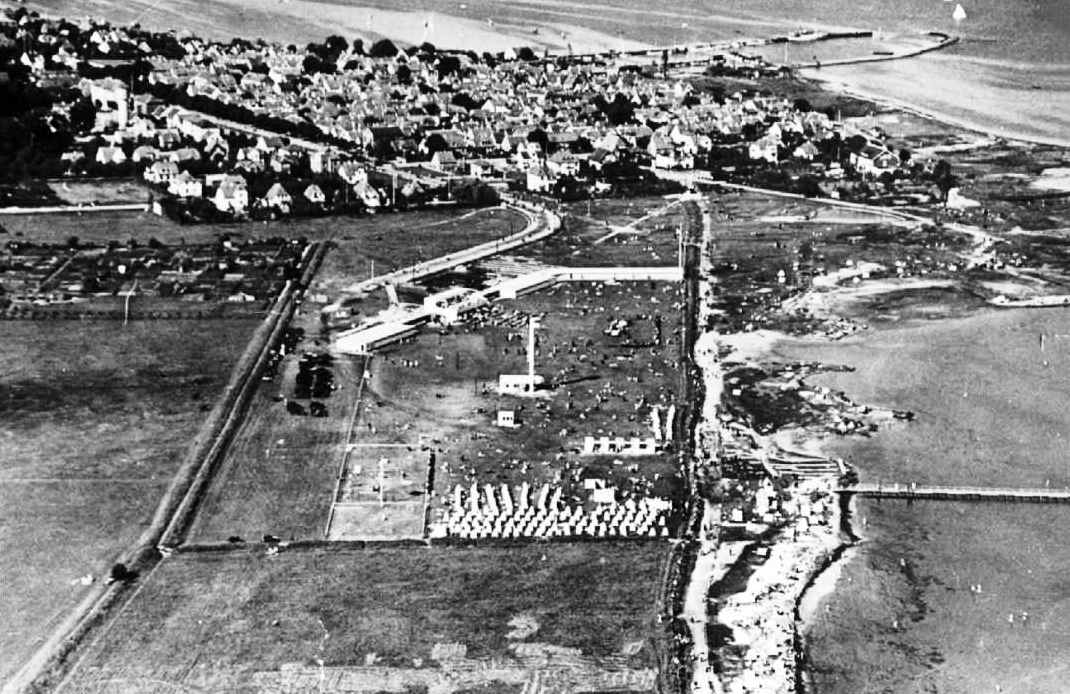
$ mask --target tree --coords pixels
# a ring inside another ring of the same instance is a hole
[[[868,142],[868,141],[863,135],[853,135],[845,140],[845,143],[851,152],[857,153],[861,152]]]
[[[390,58],[398,55],[398,49],[394,43],[388,39],[384,38],[374,43],[368,53],[370,57],[377,58]]]
[[[82,133],[87,132],[92,129],[95,123],[96,109],[89,99],[84,97],[75,101],[70,108],[70,125],[75,132]]]
[[[303,72],[310,75],[319,72],[323,72],[324,63],[320,57],[312,53],[308,53],[305,57],[302,64]]]
[[[406,65],[404,64],[399,66],[396,75],[397,83],[405,85],[411,84],[412,80],[412,70]]]
[[[138,576],[137,572],[130,570],[124,563],[116,563],[111,568],[109,576],[109,582],[125,582],[133,580]]]
[[[432,44],[428,42],[422,42],[419,47],[419,52],[434,55],[437,51],[436,47]]]
[[[937,162],[934,168],[932,176],[934,182],[940,191],[943,200],[946,204],[950,189],[954,188],[958,183],[957,177],[953,174],[951,166],[947,160],[942,159]]]
[[[520,48],[516,51],[517,57],[520,60],[528,62],[535,61],[537,57],[534,52],[530,47],[525,46]]]
[[[444,137],[438,133],[433,133],[428,136],[424,142],[424,145],[430,155],[433,155],[438,152],[448,150],[449,146]]]
[[[804,98],[797,98],[794,102],[794,106],[795,110],[802,112],[808,112],[812,111],[812,107],[808,100]]]
[[[902,148],[899,153],[899,156],[901,164],[905,165],[911,160],[912,154],[910,150],[906,148]]]
[[[630,99],[623,94],[617,93],[614,97],[613,101],[609,102],[601,95],[597,96],[593,101],[595,105],[606,117],[609,122],[614,125],[622,125],[631,122],[634,117],[635,106]]]
[[[538,143],[545,154],[549,148],[549,138],[547,133],[540,128],[535,128],[527,134],[527,141]]]
[[[459,92],[452,97],[451,102],[454,105],[462,107],[469,111],[476,110],[482,106],[484,102],[475,99],[465,92]]]
[[[461,65],[460,59],[456,56],[450,55],[443,55],[438,58],[436,68],[440,79],[452,74],[460,71]]]
[[[809,197],[822,197],[824,194],[820,186],[818,179],[812,175],[804,174],[796,181],[793,187],[796,193]]]
[[[327,37],[325,44],[326,46],[332,53],[339,54],[347,50],[349,46],[348,42],[344,37],[337,35],[332,35]]]

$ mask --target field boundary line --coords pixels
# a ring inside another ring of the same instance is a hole
[[[213,472],[213,456],[223,451],[240,422],[240,418],[256,385],[255,375],[264,363],[273,340],[277,339],[296,305],[296,297],[326,252],[326,243],[316,242],[309,245],[302,257],[305,269],[300,282],[289,281],[235,363],[227,384],[187,452],[185,460],[173,476],[158,503],[150,524],[129,549],[118,557],[130,569],[149,575],[163,559],[162,550],[172,535],[182,532],[182,522],[196,510],[197,494],[202,490]],[[129,599],[131,592],[129,583],[115,582],[95,589],[70,611],[60,626],[54,630],[0,691],[5,694],[47,689],[58,678],[61,683],[69,676],[71,663],[88,640],[94,642],[93,630],[111,622],[118,602]]]
[[[331,501],[331,505],[324,530],[323,538],[328,540],[335,515],[335,508],[340,498],[343,482],[347,472],[349,455],[351,450],[350,441],[363,404],[365,384],[368,380],[364,377],[369,371],[374,357],[369,354],[364,357],[359,376],[358,389],[355,405],[351,414],[345,435],[343,449],[335,486]]]

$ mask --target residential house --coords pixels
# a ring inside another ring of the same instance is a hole
[[[899,163],[899,158],[892,152],[881,146],[869,142],[860,152],[850,154],[849,163],[860,174],[867,177],[876,177],[887,171],[894,171]]]
[[[198,198],[203,196],[203,185],[200,179],[193,176],[187,171],[181,171],[178,175],[173,177],[168,186],[168,192],[179,197],[192,198]]]
[[[618,159],[615,151],[599,148],[590,154],[587,160],[589,166],[597,172],[601,172],[606,165],[616,162]]]
[[[173,178],[179,174],[179,170],[177,166],[174,162],[166,160],[161,160],[150,164],[144,171],[143,176],[148,183],[161,184],[169,183]]]
[[[570,176],[574,177],[578,175],[580,171],[580,161],[576,156],[567,150],[563,149],[556,152],[546,159],[545,166],[549,173],[555,177],[562,176]]]
[[[763,160],[776,165],[779,161],[779,151],[780,141],[766,136],[752,142],[748,146],[748,157],[753,160]]]
[[[156,160],[160,154],[156,148],[148,145],[142,145],[134,149],[131,156],[131,161],[138,162],[146,161],[151,162]]]
[[[307,186],[303,193],[304,198],[313,205],[323,205],[326,201],[325,195],[322,189],[314,183]]]
[[[242,176],[224,175],[211,199],[218,210],[225,212],[230,212],[236,214],[243,214],[248,207],[249,201],[247,182]]]
[[[114,78],[105,79],[85,82],[87,95],[97,109],[95,129],[102,130],[111,125],[121,128],[125,126],[129,119],[128,90],[123,82]]]
[[[292,206],[293,201],[292,197],[279,182],[275,182],[268,190],[261,200],[265,207],[276,209],[285,213],[289,212]]]
[[[794,158],[808,161],[812,161],[820,152],[819,148],[811,141],[807,140],[800,144],[793,150],[792,155]]]
[[[112,146],[103,146],[98,148],[95,159],[97,163],[104,164],[121,164],[127,161],[127,157],[121,148]]]
[[[175,163],[182,162],[199,161],[201,157],[200,151],[192,148],[182,148],[168,153],[168,158]]]
[[[156,131],[156,142],[158,147],[162,150],[169,150],[178,146],[181,142],[181,135],[177,130],[167,129]]]
[[[544,166],[536,166],[527,170],[526,177],[526,189],[531,192],[545,193],[550,191],[556,180]]]
[[[432,157],[430,163],[431,167],[441,171],[453,171],[457,169],[459,164],[458,160],[451,151],[442,150],[435,153]]]
[[[366,182],[368,178],[366,169],[361,165],[354,162],[344,162],[337,167],[337,176],[350,185],[356,185]]]

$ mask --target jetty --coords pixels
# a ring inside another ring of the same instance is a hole
[[[837,488],[836,493],[843,495],[851,495],[880,499],[971,501],[1000,502],[1070,503],[1070,489],[993,487],[945,486],[934,486],[910,484],[886,484],[862,483]]]

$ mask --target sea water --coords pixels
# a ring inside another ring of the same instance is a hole
[[[1070,562],[1070,505],[877,501],[858,501],[852,523],[864,541],[848,554],[832,595],[817,609],[807,636],[809,669],[818,693],[901,692],[1067,692],[1070,674]],[[869,438],[842,438],[830,446],[832,452],[856,464],[864,481],[975,486],[1070,487],[1070,311],[1063,309],[986,310],[970,317],[879,328],[842,342],[789,341],[777,347],[778,356],[852,365],[856,371],[823,375],[813,381],[846,392],[858,401],[914,411],[914,422],[891,424]]]
[[[1070,4],[1065,0],[961,0],[967,17],[958,23],[951,17],[957,3],[938,0],[665,0],[655,3],[636,0],[527,0],[506,3],[495,0],[475,0],[466,4],[468,14],[498,15],[515,26],[534,26],[540,22],[580,26],[612,35],[658,45],[772,35],[804,29],[879,31],[886,39],[938,30],[961,38],[959,43],[951,48],[905,60],[805,71],[806,75],[827,80],[876,96],[905,102],[970,127],[992,131],[1003,136],[1070,144]],[[456,3],[434,0],[409,0],[415,5],[433,6],[444,12],[456,11]]]

